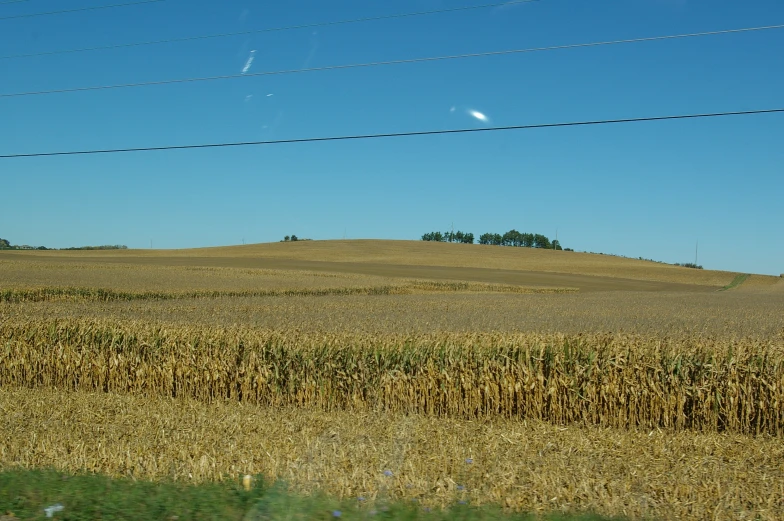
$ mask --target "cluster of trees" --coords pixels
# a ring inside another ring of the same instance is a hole
[[[563,250],[558,240],[551,241],[549,238],[541,234],[523,233],[513,229],[501,235],[497,233],[486,233],[480,236],[479,241],[480,244],[522,247]]]
[[[0,250],[45,250],[49,249],[43,246],[37,247],[26,245],[12,245],[8,240],[0,238]]]
[[[479,236],[478,244],[549,249],[564,250],[558,240],[551,240],[545,236],[540,234],[524,233],[519,232],[513,229],[503,234],[493,233],[486,233]],[[454,242],[472,244],[474,243],[474,235],[471,233],[458,232],[433,232],[427,233],[422,236],[422,241],[449,242]],[[574,251],[567,248],[566,251]]]
[[[309,241],[312,239],[303,238],[299,238],[295,235],[287,236],[289,235],[285,236],[282,242],[288,242],[305,241]]]
[[[467,233],[460,231],[455,232],[451,231],[442,233],[440,232],[433,232],[427,233],[422,236],[422,241],[446,242],[470,244],[474,244],[474,235],[471,233]]]

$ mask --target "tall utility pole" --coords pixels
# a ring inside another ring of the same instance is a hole
[[[698,239],[695,246],[695,265],[699,264],[698,263]]]

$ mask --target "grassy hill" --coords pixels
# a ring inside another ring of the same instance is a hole
[[[709,270],[698,270],[648,261],[596,254],[535,249],[413,241],[369,240],[336,240],[268,243],[238,246],[169,250],[53,251],[0,252],[0,261],[4,258],[96,262],[105,262],[150,265],[224,267],[300,270],[323,272],[348,273],[385,277],[458,280],[540,286],[565,286],[596,290],[607,289],[651,290],[683,289],[682,285],[700,286],[706,289],[718,289],[731,283],[737,273]],[[762,288],[775,286],[780,278],[754,274],[744,283]],[[645,281],[663,283],[658,285],[630,284],[624,281]]]

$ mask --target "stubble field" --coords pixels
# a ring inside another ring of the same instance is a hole
[[[780,448],[784,417],[784,281],[753,275],[736,288],[721,292],[738,274],[696,270],[590,254],[384,241],[333,241],[169,252],[0,252],[0,411],[9,420],[0,424],[0,468],[48,466],[154,479],[216,480],[254,472],[285,479],[301,491],[320,490],[336,495],[416,499],[429,506],[461,499],[536,512],[585,510],[640,519],[775,519],[784,517],[784,465]]]

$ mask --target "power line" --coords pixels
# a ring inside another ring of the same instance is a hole
[[[463,7],[424,11],[362,18],[278,27],[255,30],[205,35],[121,44],[40,52],[36,53],[0,56],[0,60],[26,58],[62,54],[105,50],[183,42],[239,36],[272,32],[277,32],[300,29],[349,24],[419,16],[490,8],[516,4],[536,2],[540,0],[511,0],[513,1]]]
[[[0,5],[10,4],[17,3],[26,2],[30,0],[6,0],[4,1],[0,1]]]
[[[578,121],[482,128],[436,130],[393,133],[318,137],[263,141],[238,142],[132,148],[112,149],[97,149],[89,150],[0,155],[0,159],[64,156],[104,154],[198,149],[270,145],[374,139],[400,137],[416,137],[436,135],[474,133],[519,130],[524,130],[617,124],[641,122],[666,121],[692,119],[711,118],[733,116],[784,113],[784,108],[758,110],[678,115],[617,119]]]
[[[80,87],[41,91],[34,91],[0,94],[0,98],[4,98],[67,93],[129,88],[222,80],[264,76],[283,75],[299,73],[328,71],[405,64],[441,61],[537,52],[582,48],[666,40],[767,30],[784,28],[784,24],[778,25],[695,33],[640,38],[597,42],[572,44],[544,47],[506,50],[443,56],[348,64],[307,68],[213,76],[209,77],[197,77],[122,84]]]
[[[32,13],[12,16],[0,17],[0,21],[5,20],[26,18],[64,14],[87,11],[122,7],[154,3],[166,1],[164,0],[140,0],[142,1],[137,1],[119,4],[85,7],[66,10],[37,13]]]

